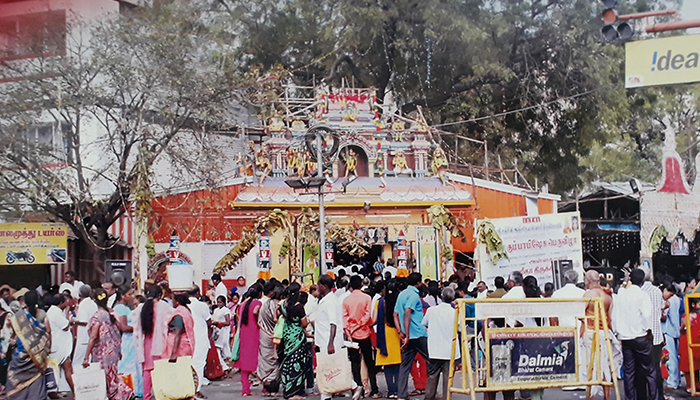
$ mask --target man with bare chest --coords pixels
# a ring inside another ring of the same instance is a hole
[[[605,340],[605,332],[602,318],[599,322],[596,328],[594,319],[596,302],[589,302],[586,307],[587,324],[585,332],[583,336],[583,341],[586,349],[584,355],[590,355],[593,341],[593,331],[598,330],[598,339],[600,346],[600,365],[602,373],[602,377],[604,381],[611,381],[611,375],[609,358]],[[599,273],[594,270],[588,270],[585,275],[586,292],[582,295],[584,299],[602,298],[608,330],[612,324],[610,320],[612,301],[612,296],[608,289],[601,286]],[[609,400],[610,389],[609,385],[602,388],[605,400]],[[597,368],[594,367],[593,374],[594,380],[598,380],[598,375]],[[600,391],[600,386],[593,387],[592,394]],[[608,335],[613,340],[614,336],[610,331]]]

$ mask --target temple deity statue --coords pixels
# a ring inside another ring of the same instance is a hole
[[[400,150],[395,153],[392,163],[394,167],[393,170],[396,177],[402,174],[412,175],[412,169],[408,168],[407,161],[405,155],[403,151]]]
[[[357,176],[357,165],[358,161],[357,156],[354,150],[349,149],[344,157],[344,159],[346,166],[346,170],[345,174],[346,178],[350,179],[351,174],[355,179]]]
[[[439,177],[443,184],[443,185],[447,185],[447,171],[448,163],[447,158],[444,152],[439,145],[434,151],[432,160],[431,164],[432,172]]]
[[[257,171],[257,175],[260,175],[259,182],[259,186],[262,186],[265,179],[269,175],[272,170],[272,165],[268,155],[266,146],[261,146],[260,151],[257,152],[255,162],[255,166]]]

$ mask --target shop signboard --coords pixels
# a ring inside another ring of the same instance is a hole
[[[664,38],[634,41],[626,43],[625,48],[626,55],[625,68],[625,88],[632,88],[659,85],[664,85],[695,82],[700,81],[700,64],[699,53],[697,49],[700,42],[700,35],[684,35]]]
[[[437,246],[437,234],[435,229],[431,226],[418,226],[416,229],[416,239],[418,251],[418,257],[417,262],[419,271],[425,279],[439,279],[439,262]]]
[[[490,223],[502,241],[503,249],[507,257],[498,258],[495,263],[485,241],[478,237],[475,256],[481,280],[485,281],[490,288],[494,289],[493,284],[495,277],[500,276],[507,278],[512,271],[520,271],[523,276],[532,275],[536,277],[540,286],[544,286],[548,282],[554,282],[553,267],[554,261],[570,260],[573,270],[577,271],[581,279],[583,277],[582,246],[580,216],[578,212],[565,213],[518,217],[477,220],[476,226],[480,227],[482,223]]]
[[[68,226],[61,223],[50,223],[6,223],[0,224],[0,265],[20,265],[66,263],[67,259],[67,248]]]
[[[492,388],[538,382],[560,383],[567,382],[576,383],[578,378],[577,345],[576,328],[554,327],[537,328],[487,329],[487,345],[490,358],[490,373],[487,377],[487,387]]]

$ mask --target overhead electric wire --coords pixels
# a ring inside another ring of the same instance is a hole
[[[542,107],[562,101],[569,100],[585,96],[590,94],[610,87],[610,85],[590,90],[570,96],[563,97],[547,102],[525,107],[519,109],[502,112],[487,116],[478,117],[469,119],[447,123],[432,125],[433,128],[451,126],[480,121],[504,116]]]

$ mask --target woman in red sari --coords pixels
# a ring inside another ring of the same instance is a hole
[[[681,333],[678,350],[680,359],[679,362],[679,369],[683,374],[686,384],[686,390],[690,392],[691,386],[691,382],[690,365],[688,349],[687,332],[685,313],[681,318]],[[700,337],[700,316],[698,313],[700,306],[696,299],[690,299],[689,305],[690,309],[689,317],[690,321],[690,334],[695,338]],[[693,354],[694,370],[700,370],[700,351],[694,350]],[[700,385],[697,381],[697,373],[696,375],[696,387]]]
[[[89,367],[89,356],[91,353],[93,362],[100,362],[106,376],[107,392],[108,399],[113,400],[130,400],[133,396],[133,390],[118,376],[118,366],[121,356],[121,332],[115,318],[109,311],[107,304],[109,297],[103,289],[99,288],[94,291],[94,300],[98,307],[98,310],[89,322],[88,329],[90,336],[88,344],[87,353],[83,361],[83,367]]]

